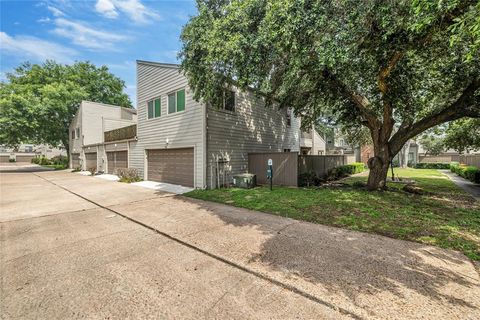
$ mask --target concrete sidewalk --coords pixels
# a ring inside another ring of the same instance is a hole
[[[470,261],[460,253],[424,245],[297,221],[239,208],[195,200],[158,191],[62,172],[43,172],[38,174],[2,175],[2,265],[5,287],[2,297],[9,315],[29,318],[34,316],[47,317],[121,317],[144,318],[148,313],[151,317],[176,318],[289,318],[320,319],[324,318],[403,319],[480,319],[480,278]],[[44,206],[48,201],[54,209]],[[30,205],[22,206],[26,200]]]
[[[480,185],[472,182],[457,175],[453,173],[449,170],[440,170],[442,173],[448,176],[450,180],[451,180],[458,186],[473,197],[478,201],[480,201]]]

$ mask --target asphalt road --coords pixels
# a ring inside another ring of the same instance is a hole
[[[480,319],[480,278],[471,262],[460,253],[419,244],[301,222],[257,212],[195,200],[143,188],[63,171],[57,172],[9,172],[0,174],[0,267],[1,272],[0,315],[2,319],[130,318],[207,319],[322,319],[326,318],[395,319]]]

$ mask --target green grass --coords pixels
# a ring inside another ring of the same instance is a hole
[[[59,165],[52,164],[50,165],[41,165],[42,167],[49,168],[54,168],[56,170],[62,170],[68,168],[64,165],[59,164]]]
[[[436,170],[426,169],[396,169],[395,174],[401,177],[414,179],[419,187],[426,191],[426,195],[414,195],[402,191],[403,184],[388,183],[389,190],[382,192],[370,192],[352,185],[356,181],[366,181],[366,176],[351,177],[344,180],[348,185],[344,187],[314,188],[299,188],[275,187],[272,192],[266,187],[259,187],[252,189],[236,189],[195,190],[185,195],[194,198],[229,204],[235,206],[261,211],[281,216],[354,230],[384,235],[389,237],[420,242],[461,251],[473,260],[480,260],[480,205],[445,176]]]

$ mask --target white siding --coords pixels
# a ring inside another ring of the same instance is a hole
[[[145,165],[146,149],[154,149],[194,147],[195,177],[195,187],[202,188],[206,185],[203,168],[204,159],[203,134],[204,105],[193,100],[192,93],[187,87],[187,79],[179,73],[179,69],[175,66],[158,64],[138,61],[137,66],[137,109],[138,115],[137,134],[138,142],[131,143],[129,156],[130,166],[137,169],[142,177],[146,179]],[[167,95],[172,92],[181,89],[186,89],[185,108],[184,112],[168,114]],[[147,119],[147,101],[157,97],[161,97],[161,116],[153,119]]]
[[[251,92],[240,92],[236,91],[236,112],[225,111],[212,108],[208,108],[207,127],[207,187],[215,187],[215,179],[211,181],[215,174],[216,159],[220,157],[228,161],[225,165],[226,177],[225,182],[231,183],[232,175],[248,172],[248,153],[257,152],[281,152],[288,148],[293,152],[299,152],[300,120],[292,116],[291,125],[287,127],[286,110],[280,110],[276,107],[266,107],[262,98],[257,97]]]

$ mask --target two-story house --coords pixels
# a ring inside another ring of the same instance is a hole
[[[193,93],[188,87],[186,77],[181,73],[178,65],[141,61],[137,61],[137,108],[138,114],[137,141],[132,142],[130,148],[130,167],[137,168],[144,179],[200,188],[214,188],[221,184],[231,183],[233,175],[248,172],[248,154],[255,152],[300,152],[300,120],[292,115],[290,111],[273,106],[266,107],[263,99],[250,91],[245,92],[233,88],[225,91],[222,105],[213,107],[193,99]]]
[[[137,120],[136,110],[117,106],[87,101],[82,102],[71,123],[69,129],[70,134],[69,141],[70,167],[85,170],[89,170],[93,167],[96,171],[113,172],[116,167],[128,167],[128,150],[130,146],[130,142],[136,140],[133,138],[120,141],[105,141],[105,137],[104,133],[119,128],[135,125]]]

